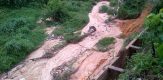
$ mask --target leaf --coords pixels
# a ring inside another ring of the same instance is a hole
[[[160,34],[159,37],[162,42],[163,40],[163,34]]]
[[[161,44],[157,49],[158,56],[162,59],[163,59],[163,44]]]

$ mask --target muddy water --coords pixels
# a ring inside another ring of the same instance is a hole
[[[82,30],[81,36],[82,35],[88,32],[89,26],[95,26],[96,28],[96,32],[87,37],[80,42],[76,44],[70,44],[65,47],[58,52],[55,56],[49,59],[43,59],[35,62],[29,60],[29,59],[36,58],[41,56],[44,54],[45,50],[50,48],[59,42],[59,40],[54,40],[46,41],[42,47],[32,53],[27,60],[29,61],[19,69],[15,71],[10,71],[10,77],[7,79],[12,80],[49,80],[53,79],[52,74],[51,76],[51,71],[57,68],[57,67],[69,62],[70,61],[74,59],[76,59],[76,60],[73,64],[74,69],[77,69],[70,77],[71,80],[86,80],[95,72],[97,72],[101,70],[100,66],[106,61],[111,60],[115,57],[122,47],[123,45],[123,39],[119,39],[118,36],[122,34],[122,33],[119,27],[114,24],[107,25],[105,22],[105,21],[110,15],[105,14],[107,13],[99,13],[99,8],[103,5],[109,5],[109,2],[105,1],[103,1],[98,3],[94,6],[91,12],[91,13],[88,14],[89,18],[89,22],[88,23]],[[105,37],[111,37],[115,38],[115,42],[116,43],[112,44],[112,48],[107,52],[102,53],[95,50],[94,51],[95,44],[101,39]],[[49,33],[51,33],[51,31],[46,32]]]

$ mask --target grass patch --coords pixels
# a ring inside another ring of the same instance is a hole
[[[66,41],[69,42],[75,42],[71,40],[78,39],[80,36],[78,34],[74,34],[74,32],[79,30],[83,28],[87,23],[89,21],[88,14],[91,9],[92,3],[92,1],[70,1],[66,2],[68,1],[63,1],[65,5],[68,12],[67,12],[69,15],[68,19],[65,21],[61,23],[60,24],[61,27],[60,27],[52,33],[54,33],[54,35],[60,36],[64,36]]]
[[[105,37],[107,38],[104,38],[100,40],[99,41],[96,45],[97,49],[100,51],[104,52],[108,50],[108,46],[113,43],[115,39],[110,37]]]
[[[28,54],[29,53],[38,47],[41,43],[44,40],[45,36],[43,29],[43,28],[36,24],[36,20],[40,17],[42,10],[39,8],[32,8],[24,7],[22,8],[16,9],[0,8],[0,65],[1,63],[0,69],[0,73],[2,73],[9,70],[10,69],[15,65],[17,64],[27,56]]]
[[[0,8],[0,23],[3,23],[7,20],[13,18],[17,18],[24,17],[28,18],[31,22],[35,23],[37,19],[41,16],[42,10],[43,9],[37,8],[23,7],[24,8],[16,9],[2,8]]]
[[[76,43],[80,41],[80,38],[81,40],[80,34],[70,33],[71,34],[66,34],[64,35],[64,39],[65,39],[67,43]]]
[[[105,5],[103,5],[102,7],[101,5],[99,12],[102,13],[107,13],[108,11],[108,9],[109,7]]]

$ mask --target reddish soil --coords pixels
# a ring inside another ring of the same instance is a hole
[[[29,55],[29,56],[25,61],[25,62],[17,66],[10,71],[8,72],[7,77],[2,78],[2,80],[50,80],[54,77],[50,74],[52,70],[54,70],[60,66],[73,60],[75,60],[72,65],[75,70],[76,68],[76,71],[70,76],[70,80],[88,80],[90,76],[96,76],[104,68],[103,66],[107,65],[112,61],[114,57],[116,57],[123,46],[124,41],[125,40],[117,37],[121,35],[122,34],[128,36],[137,31],[141,28],[144,22],[145,17],[151,12],[152,8],[151,6],[147,6],[140,16],[136,19],[128,20],[116,20],[117,24],[114,23],[106,24],[105,21],[110,15],[105,14],[107,13],[99,13],[99,8],[103,5],[109,5],[109,2],[105,1],[101,1],[94,6],[91,12],[91,13],[88,14],[89,18],[90,19],[88,24],[81,30],[81,35],[88,32],[90,26],[95,26],[96,30],[97,31],[93,33],[89,36],[88,36],[80,42],[76,44],[70,44],[65,47],[59,51],[56,55],[51,58],[47,59],[43,59],[36,61],[31,61],[30,59],[41,57],[45,52],[47,50],[51,48],[59,42],[61,41],[56,39],[52,40],[49,40],[45,41],[43,45],[38,49]],[[94,48],[97,42],[104,37],[111,37],[115,38],[115,42],[116,43],[112,44],[112,48],[106,52],[101,52],[94,50]],[[46,31],[47,34],[51,34],[54,29],[55,28],[47,28]],[[104,63],[108,62],[107,63],[107,64]]]
[[[124,36],[128,36],[135,32],[139,31],[139,29],[143,26],[145,19],[145,18],[151,11],[153,7],[151,5],[147,5],[144,10],[143,10],[141,15],[136,19],[126,20],[117,20],[118,22],[117,26],[119,26],[121,30],[122,31]]]

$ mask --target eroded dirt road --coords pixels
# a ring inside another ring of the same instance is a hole
[[[95,6],[94,6],[91,13],[89,13],[89,18],[90,20],[88,24],[83,28],[82,33],[83,34],[88,32],[89,28],[89,26],[95,26],[97,31],[92,34],[92,35],[87,37],[83,40],[80,42],[76,44],[70,44],[64,48],[54,57],[49,60],[48,61],[45,67],[42,71],[42,74],[40,80],[49,80],[53,78],[51,74],[50,76],[51,71],[57,69],[57,67],[76,58],[77,58],[77,61],[74,62],[75,67],[73,68],[78,69],[71,75],[70,79],[73,80],[87,80],[90,75],[103,63],[108,59],[110,59],[114,57],[120,50],[123,44],[123,39],[116,38],[121,34],[120,28],[113,24],[110,24],[110,28],[105,22],[105,21],[108,17],[108,15],[104,13],[103,14],[99,13],[99,10],[100,6],[109,4],[109,2],[102,1],[104,2],[100,2]],[[114,37],[116,40],[114,46],[113,44],[114,49],[113,47],[109,52],[106,52],[104,53],[93,50],[90,53],[89,49],[90,51],[100,39],[104,38],[105,37]]]
[[[111,61],[118,53],[121,49],[123,45],[124,40],[118,37],[122,34],[122,33],[119,27],[115,24],[114,23],[106,24],[105,21],[110,15],[105,14],[107,13],[99,13],[99,8],[103,5],[109,5],[109,2],[105,1],[103,1],[96,4],[93,8],[91,12],[88,16],[89,16],[89,23],[82,29],[82,33],[81,35],[88,32],[89,26],[95,26],[97,31],[93,33],[89,36],[84,39],[80,42],[76,44],[70,44],[65,47],[59,51],[56,55],[49,59],[42,59],[35,61],[29,60],[31,59],[41,57],[45,52],[45,50],[49,49],[61,41],[59,39],[49,40],[45,41],[45,42],[42,47],[32,53],[31,54],[24,63],[19,65],[10,71],[9,70],[8,76],[4,77],[3,80],[53,80],[58,80],[60,76],[56,76],[62,74],[66,70],[70,70],[71,72],[70,68],[74,70],[69,74],[69,79],[72,80],[86,80],[95,72],[100,71],[101,68],[99,68],[104,62],[109,60]],[[115,38],[115,43],[111,45],[111,49],[109,51],[105,52],[99,52],[95,50],[95,46],[98,41],[105,37],[111,37]],[[49,34],[52,31],[48,31]]]

